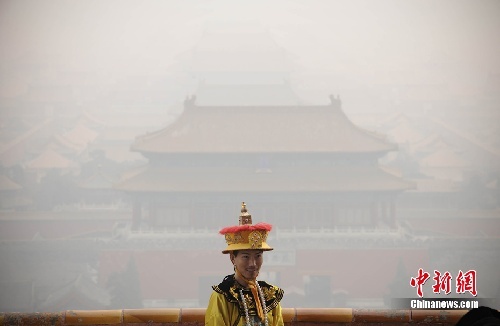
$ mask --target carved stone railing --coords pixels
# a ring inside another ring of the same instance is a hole
[[[103,325],[150,326],[191,325],[191,326],[204,325],[205,308],[166,308],[164,309],[134,309],[112,310],[70,310],[62,312],[32,313],[0,313],[0,326],[36,326]],[[310,326],[315,325],[358,325],[362,326],[375,325],[436,325],[449,326],[454,325],[468,310],[420,310],[402,309],[398,310],[382,309],[321,308],[283,308],[283,318],[286,325]]]

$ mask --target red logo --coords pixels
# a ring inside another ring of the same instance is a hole
[[[473,296],[477,296],[476,285],[476,271],[474,270],[470,270],[465,273],[463,273],[460,269],[459,271],[456,282],[456,292],[459,293],[465,293],[466,291],[470,292]]]
[[[449,294],[451,291],[451,280],[452,278],[449,272],[447,271],[441,276],[440,272],[436,270],[434,270],[434,278],[433,278],[435,282],[433,286],[433,292],[436,293],[440,293],[441,290],[445,292],[445,294]]]
[[[476,283],[476,270],[470,270],[464,273],[460,269],[456,279],[456,294],[462,294],[469,291],[473,296],[477,296]],[[451,291],[451,281],[453,278],[447,270],[444,274],[434,269],[434,278],[433,276],[434,283],[432,287],[433,293],[438,294],[442,291],[448,295]],[[410,284],[413,287],[417,287],[417,294],[419,297],[423,297],[423,292],[422,287],[430,277],[429,273],[420,268],[416,277],[411,277]]]
[[[410,285],[413,287],[417,287],[417,294],[421,297],[423,297],[422,287],[423,285],[427,280],[430,276],[429,273],[426,272],[425,273],[421,267],[418,271],[418,274],[416,278],[412,277],[410,281]]]

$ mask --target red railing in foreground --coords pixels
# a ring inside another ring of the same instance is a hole
[[[132,326],[153,325],[157,326],[178,325],[189,325],[193,326],[204,325],[205,308],[166,308],[164,309],[134,309],[112,310],[70,310],[62,312],[32,313],[0,313],[0,326],[39,326],[52,325],[56,326],[77,325],[121,325]],[[301,326],[314,325],[380,325],[384,324],[391,325],[454,325],[468,310],[419,310],[403,309],[399,310],[383,309],[320,308],[283,308],[283,316],[285,325],[297,325]]]

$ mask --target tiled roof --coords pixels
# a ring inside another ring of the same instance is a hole
[[[60,169],[75,168],[77,164],[50,149],[47,149],[34,159],[26,164],[26,168],[31,169]]]
[[[111,298],[107,291],[92,281],[89,276],[80,274],[74,281],[62,287],[51,293],[45,301],[41,305],[41,309],[45,309],[45,311],[55,311],[73,309],[77,308],[84,309],[97,309],[109,306]]]
[[[442,193],[457,192],[460,190],[459,185],[456,181],[431,178],[426,179],[420,179],[412,180],[416,183],[416,188],[411,190],[413,192],[430,193]]]
[[[78,124],[73,128],[71,130],[64,134],[64,137],[71,142],[78,145],[86,145],[91,142],[95,140],[99,133],[89,128],[82,124]]]
[[[79,154],[83,151],[84,151],[86,146],[84,144],[78,143],[74,143],[69,139],[65,136],[59,134],[55,134],[53,138],[53,143],[49,144],[49,148],[54,149],[56,152],[57,150],[64,151],[70,153],[75,153]]]
[[[415,151],[426,152],[440,150],[451,149],[452,147],[451,143],[449,142],[443,137],[439,134],[434,133],[424,138],[420,141],[415,144],[414,147]]]
[[[222,167],[206,168],[172,167],[173,168],[152,167],[139,174],[133,176],[116,184],[115,189],[134,192],[268,192],[320,192],[383,191],[400,191],[414,188],[413,184],[385,172],[375,167],[361,167],[337,166],[335,167],[283,167],[272,170],[260,171],[249,168],[226,168]]]
[[[5,166],[12,166],[20,163],[24,159],[25,145],[28,142],[40,132],[48,129],[53,127],[54,118],[49,118],[43,121],[42,121],[35,126],[24,132],[18,136],[14,139],[3,145],[0,149],[0,162]],[[18,153],[16,154],[12,155],[12,153]]]
[[[18,190],[22,188],[19,184],[16,183],[6,176],[4,175],[0,175],[0,191],[7,191]]]
[[[462,168],[469,167],[470,163],[458,155],[452,150],[448,149],[443,149],[429,155],[425,157],[419,161],[420,166],[425,167],[453,167]]]
[[[396,146],[357,127],[350,121],[341,109],[332,105],[316,106],[252,106],[244,107],[198,106],[188,103],[182,115],[170,126],[153,133],[138,137],[132,147],[132,151],[158,153],[236,153],[240,152],[255,153],[295,153],[299,152],[318,153],[356,153],[377,152],[382,153],[396,149]]]

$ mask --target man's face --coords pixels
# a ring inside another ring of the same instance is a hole
[[[236,256],[231,252],[231,260],[238,270],[245,278],[253,280],[257,278],[263,261],[263,250],[240,250]]]

